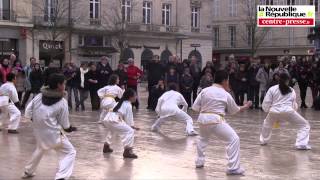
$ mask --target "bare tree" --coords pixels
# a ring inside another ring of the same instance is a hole
[[[102,22],[102,27],[111,35],[112,41],[112,45],[117,49],[120,54],[120,61],[127,61],[125,60],[123,55],[124,51],[128,46],[128,34],[130,31],[130,23],[132,19],[132,13],[137,3],[131,0],[130,1],[126,0],[113,0],[113,3],[109,3],[111,7],[106,11],[101,12],[105,15],[102,16],[103,24]],[[124,4],[128,5],[126,6],[128,7],[123,7]],[[125,3],[130,3],[128,4]],[[127,9],[124,8],[129,8]]]
[[[257,51],[260,47],[261,45],[264,41],[266,36],[270,30],[270,28],[264,27],[257,27],[257,6],[259,5],[260,1],[261,0],[240,0],[245,15],[244,18],[244,22],[245,28],[244,26],[243,31],[241,34],[244,41],[249,45],[251,57],[255,56]]]

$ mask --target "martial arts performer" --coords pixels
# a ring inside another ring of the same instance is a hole
[[[25,113],[25,117],[32,120],[33,129],[37,144],[36,149],[30,160],[25,167],[25,171],[22,178],[30,178],[34,176],[34,173],[44,153],[50,150],[54,150],[58,152],[60,161],[58,171],[55,176],[56,180],[68,179],[72,173],[76,154],[76,150],[63,132],[71,132],[76,130],[76,128],[70,125],[69,119],[68,102],[63,98],[65,87],[65,80],[63,74],[51,74],[48,80],[48,86],[43,88],[40,94],[35,97],[28,105]]]
[[[16,134],[19,132],[17,131],[20,121],[21,117],[21,113],[17,107],[15,106],[20,104],[19,103],[18,94],[14,84],[16,80],[16,75],[12,73],[8,73],[6,77],[7,81],[5,84],[1,85],[0,90],[0,111],[1,109],[0,116],[0,132],[1,130],[1,122],[2,122],[6,119],[8,114],[9,114],[9,118],[8,133]]]
[[[177,120],[186,122],[186,132],[188,136],[193,136],[197,135],[197,133],[194,129],[193,125],[193,121],[191,117],[186,113],[187,111],[188,105],[182,94],[178,93],[176,84],[172,83],[168,85],[168,87],[169,91],[168,91],[162,95],[159,99],[157,104],[156,111],[159,117],[153,125],[152,124],[151,130],[155,132],[158,132],[162,123],[173,118]],[[182,109],[178,107],[182,105]]]
[[[266,145],[271,138],[272,130],[273,123],[279,120],[289,121],[291,123],[296,125],[299,129],[297,135],[295,146],[298,150],[310,150],[311,148],[308,143],[309,141],[309,136],[310,126],[307,120],[300,115],[296,110],[298,109],[298,105],[296,101],[296,94],[293,88],[289,87],[290,80],[290,76],[286,73],[280,73],[279,85],[274,86],[269,89],[266,95],[262,105],[263,110],[269,113],[264,121],[260,138],[261,145]]]
[[[213,135],[223,141],[227,142],[226,152],[228,161],[228,167],[226,173],[228,175],[243,175],[244,171],[240,166],[240,142],[239,138],[237,134],[230,125],[226,122],[224,117],[227,113],[230,114],[234,114],[240,111],[243,111],[251,106],[251,101],[247,102],[244,106],[239,107],[235,102],[231,95],[227,92],[230,91],[229,84],[228,73],[220,70],[216,72],[215,77],[214,84],[210,87],[203,89],[195,101],[192,107],[194,111],[200,112],[198,119],[200,131],[200,135],[199,139],[197,143],[197,153],[196,168],[203,168],[205,161],[205,154],[204,152],[208,144],[210,136]]]
[[[124,148],[123,157],[126,158],[137,158],[137,155],[133,153],[134,134],[134,130],[138,130],[139,129],[134,126],[132,107],[131,103],[135,102],[136,100],[136,92],[132,89],[128,88],[124,93],[122,97],[113,109],[109,111],[105,117],[102,122],[109,132],[111,132],[108,137],[106,142],[104,144],[103,152],[106,153],[112,153],[113,151],[110,146],[111,145],[111,141],[112,135],[116,134],[120,135]]]
[[[102,122],[108,111],[115,106],[116,102],[115,98],[119,98],[120,99],[122,97],[124,90],[119,87],[118,85],[120,80],[119,81],[119,76],[115,74],[114,74],[110,76],[108,83],[108,85],[102,88],[97,91],[98,95],[102,100],[101,105],[102,111],[100,115],[100,121],[98,122]]]

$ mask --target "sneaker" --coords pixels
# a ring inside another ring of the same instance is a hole
[[[132,148],[125,148],[124,152],[123,153],[123,157],[126,158],[130,158],[135,159],[139,157],[135,154],[133,152]]]
[[[34,177],[35,176],[34,172],[33,174],[30,174],[26,172],[24,172],[21,178],[24,179],[26,179]]]
[[[16,130],[9,129],[8,132],[8,133],[13,134],[18,134],[20,133]]]
[[[296,149],[299,150],[311,150],[312,149],[311,146],[307,145],[299,145],[301,146],[296,146]]]
[[[188,133],[188,136],[197,136],[199,134],[195,131],[190,131],[192,132]]]
[[[104,153],[112,153],[113,151],[113,149],[111,149],[109,144],[108,143],[104,143],[103,152]]]
[[[226,175],[229,175],[227,176],[232,175],[230,176],[235,175],[242,175],[243,176],[245,171],[243,170],[245,169],[239,168],[235,170],[227,170]]]
[[[160,131],[159,127],[152,126],[151,129],[152,132],[159,132]]]

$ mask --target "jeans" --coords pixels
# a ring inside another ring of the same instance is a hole
[[[252,101],[252,102],[256,109],[257,108],[259,107],[259,85],[257,86],[249,86],[248,93],[248,100]]]
[[[80,95],[80,105],[83,111],[84,109],[85,111],[85,107],[84,103],[86,99],[87,99],[89,95],[89,91],[84,89],[79,89]]]
[[[72,92],[73,92],[76,105],[77,109],[78,108],[80,104],[79,97],[78,88],[69,86],[67,86],[68,100],[68,105],[71,109],[72,107]]]

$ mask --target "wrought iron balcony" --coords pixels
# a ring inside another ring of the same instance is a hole
[[[16,16],[14,11],[12,10],[10,10],[0,9],[0,21],[8,21],[15,22],[16,20]]]
[[[145,24],[133,23],[129,23],[127,24],[126,25],[126,29],[129,31],[134,31],[151,32],[170,32],[172,33],[179,32],[179,27],[175,26],[167,26],[161,25]]]
[[[64,28],[72,27],[73,23],[73,19],[56,17],[44,15],[45,16],[35,16],[33,17],[34,23],[34,25],[39,27],[40,26],[47,27]]]

